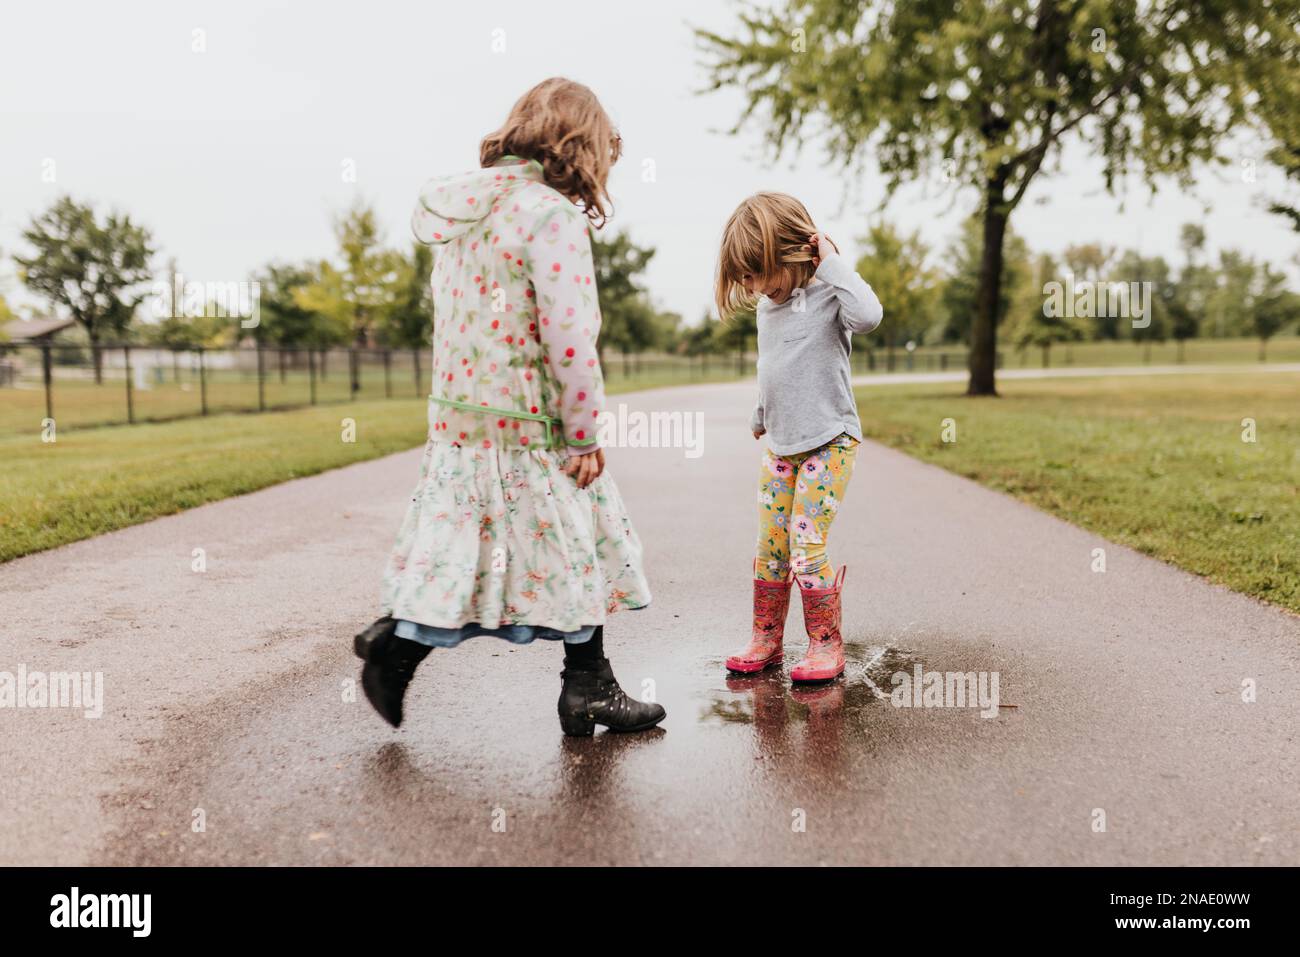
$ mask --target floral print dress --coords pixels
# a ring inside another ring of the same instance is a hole
[[[385,569],[382,592],[383,611],[399,621],[398,634],[445,646],[474,634],[490,633],[519,642],[537,637],[583,639],[614,610],[647,606],[651,596],[642,570],[642,548],[612,477],[606,472],[583,490],[562,470],[570,454],[593,451],[605,394],[596,345],[601,323],[587,220],[573,203],[543,182],[540,164],[509,158],[496,166],[428,183],[411,222],[418,240],[440,246],[432,275],[434,320],[429,432],[416,487]]]

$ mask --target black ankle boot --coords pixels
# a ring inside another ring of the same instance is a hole
[[[362,688],[367,698],[378,713],[394,727],[400,726],[403,718],[403,701],[406,689],[413,677],[416,668],[432,650],[429,646],[397,636],[395,632],[396,621],[386,617],[378,620],[354,639],[354,651],[365,662],[361,676]]]
[[[666,711],[658,704],[638,701],[627,696],[615,679],[608,659],[601,658],[591,665],[583,663],[575,667],[573,662],[566,660],[566,667],[562,672],[562,688],[558,703],[558,712],[563,733],[572,736],[591,736],[597,723],[617,732],[632,732],[650,729],[666,718]]]

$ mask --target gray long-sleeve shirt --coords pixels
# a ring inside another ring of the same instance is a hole
[[[750,423],[754,432],[766,431],[771,451],[778,455],[792,455],[816,449],[845,432],[861,441],[862,433],[850,381],[851,333],[867,333],[879,326],[884,309],[869,285],[837,254],[824,257],[816,271],[814,281],[778,305],[765,297],[757,305],[759,399]]]

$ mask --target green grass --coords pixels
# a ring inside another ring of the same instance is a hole
[[[47,444],[39,439],[43,408],[25,414],[21,433],[0,436],[0,562],[282,482],[421,445],[426,438],[426,400],[412,397],[337,403],[296,410],[258,414],[219,414],[160,423],[70,428],[56,408],[57,441]],[[610,375],[609,394],[682,383],[678,371],[647,368],[639,376]],[[340,421],[349,416],[357,422],[356,443],[342,442]],[[735,377],[726,368],[710,371],[709,380]],[[9,404],[15,390],[4,390],[0,400]],[[343,398],[346,394],[346,376],[339,375]],[[256,408],[256,382],[251,384]],[[6,405],[15,420],[21,416]]]
[[[1003,381],[998,399],[969,399],[961,394],[962,386],[869,386],[857,390],[865,434],[907,453],[1007,493],[1105,537],[1240,591],[1300,613],[1300,375],[1282,374],[1263,376],[1195,374],[1151,378]],[[955,419],[958,440],[948,444],[941,440],[942,420]],[[1257,443],[1242,441],[1244,418],[1256,420]]]
[[[168,423],[63,431],[52,444],[31,436],[0,439],[0,457],[6,462],[0,473],[0,562],[278,483],[419,445],[425,439],[425,401],[393,399],[256,415],[221,415]],[[341,440],[341,419],[346,416],[358,423],[355,443]]]

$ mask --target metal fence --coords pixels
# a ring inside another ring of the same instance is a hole
[[[428,349],[311,348],[163,349],[141,346],[54,343],[37,345],[0,343],[0,435],[37,433],[51,420],[61,429],[166,421],[219,413],[278,411],[329,403],[389,398],[425,398],[430,390],[430,357]],[[606,352],[603,363],[607,383],[623,388],[736,379],[754,374],[754,353],[691,356]],[[902,350],[859,349],[852,354],[854,373],[955,370],[965,368],[966,352],[912,354]]]
[[[422,350],[278,348],[273,347],[219,350],[61,344],[26,345],[0,344],[0,433],[40,430],[44,419],[55,420],[59,429],[173,420],[219,413],[274,411],[359,399],[426,396],[429,391],[429,358]]]

